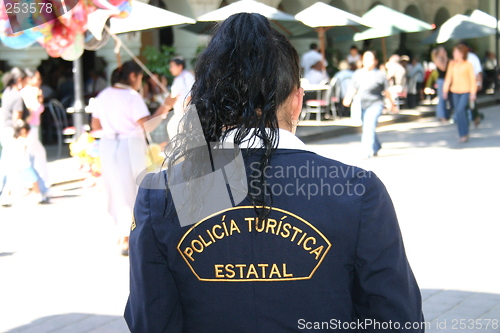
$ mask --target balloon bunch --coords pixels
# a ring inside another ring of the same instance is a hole
[[[52,57],[60,57],[69,61],[75,60],[82,55],[85,47],[85,42],[93,37],[87,29],[87,19],[89,14],[102,9],[110,13],[110,17],[124,18],[128,16],[131,11],[131,0],[9,0],[0,1],[0,39],[6,46],[17,49],[23,49],[37,42],[46,49],[47,53]]]

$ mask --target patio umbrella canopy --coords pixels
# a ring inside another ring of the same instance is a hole
[[[362,16],[363,20],[374,27],[354,35],[354,41],[382,38],[382,44],[384,61],[387,61],[387,54],[385,42],[385,37],[396,35],[400,33],[409,33],[425,31],[434,29],[432,25],[428,23],[397,11],[388,7],[381,5],[377,5]],[[381,23],[381,18],[385,19]]]
[[[361,18],[355,15],[332,6],[326,4],[322,2],[316,2],[316,3],[307,8],[295,15],[295,18],[310,27],[316,28],[320,42],[321,53],[324,55],[325,43],[325,34],[328,29],[335,27],[344,27],[348,26],[353,27],[363,27],[370,26]],[[345,35],[345,28],[343,33]]]
[[[358,34],[353,37],[355,41],[385,37],[386,37],[401,33],[408,33],[425,31],[434,29],[432,25],[428,23],[397,11],[382,5],[377,5],[362,16],[363,21],[374,27]],[[381,18],[383,18],[383,22],[381,22]]]
[[[449,40],[457,40],[490,36],[496,34],[496,28],[495,28],[472,21],[468,16],[457,14],[448,20],[436,31],[422,42],[422,44],[431,44],[435,43],[439,44],[447,42]]]
[[[474,10],[471,15],[470,14],[469,20],[473,22],[488,26],[494,29],[496,29],[497,25],[497,20],[495,17],[480,10]]]
[[[197,21],[193,19],[170,11],[146,4],[136,0],[132,0],[132,10],[129,16],[123,19],[111,18],[110,21],[110,29],[111,33],[118,34],[133,31],[137,31],[182,24],[193,24]]]
[[[110,31],[113,35],[127,32],[144,30],[168,26],[184,24],[192,24],[196,22],[194,19],[177,14],[170,11],[146,4],[136,0],[132,0],[132,10],[127,18],[118,18],[110,17],[115,13],[111,10],[106,10],[102,9],[93,12],[88,15],[88,22],[87,27],[90,32],[100,41],[105,23],[110,18]]]
[[[235,14],[240,13],[258,13],[270,20],[277,30],[289,37],[297,35],[301,35],[310,31],[310,28],[294,18],[294,16],[283,12],[275,8],[253,0],[241,0],[205,14],[197,18],[197,22],[195,24],[183,27],[183,29],[200,34],[210,34],[213,27],[217,22],[222,21]]]

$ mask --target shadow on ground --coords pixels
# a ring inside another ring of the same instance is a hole
[[[425,323],[426,332],[469,332],[496,333],[500,332],[500,294],[485,293],[454,290],[430,289],[422,289],[422,294]],[[7,333],[15,333],[19,332],[26,333],[46,333],[50,332],[57,333],[67,332],[76,333],[122,333],[129,332],[123,317],[93,314],[77,313],[61,314],[37,319],[28,324],[7,331]]]
[[[391,149],[401,149],[427,147],[440,147],[452,149],[465,149],[494,147],[498,147],[500,141],[499,116],[498,108],[490,108],[483,110],[486,118],[477,129],[471,123],[470,130],[470,138],[468,142],[464,143],[459,143],[457,126],[454,124],[442,125],[432,118],[424,118],[416,122],[398,124],[395,129],[393,125],[377,128],[378,135],[383,147],[387,147]],[[312,142],[311,145],[347,144],[360,142],[361,134],[351,134],[335,138],[322,140],[321,143]]]
[[[37,319],[28,324],[6,331],[6,333],[15,333],[19,332],[26,333],[60,333],[64,332],[79,333],[126,333],[130,332],[123,317],[121,316],[100,315],[96,314],[78,313],[70,313],[65,314],[49,316]]]
[[[422,289],[422,294],[424,315],[427,325],[426,332],[467,332],[496,333],[500,332],[500,294],[487,293],[453,290],[431,289]]]

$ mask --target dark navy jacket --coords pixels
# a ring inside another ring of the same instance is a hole
[[[193,225],[181,227],[170,196],[163,189],[151,190],[153,184],[164,182],[164,174],[148,175],[139,189],[130,239],[130,257],[131,271],[130,294],[125,313],[125,318],[132,332],[154,333],[159,332],[321,332],[328,331],[361,332],[385,331],[424,332],[419,329],[407,330],[405,325],[417,325],[423,321],[420,292],[407,260],[397,219],[391,200],[384,186],[375,174],[302,150],[278,149],[271,160],[271,168],[266,171],[268,187],[273,194],[273,207],[267,220],[257,223],[253,206],[247,199],[238,205],[208,217]],[[255,158],[244,160],[249,171]]]

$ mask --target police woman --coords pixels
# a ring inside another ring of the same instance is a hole
[[[300,71],[298,54],[285,37],[278,33],[262,15],[242,13],[231,16],[219,26],[208,46],[197,60],[191,104],[198,115],[206,152],[218,142],[232,142],[241,148],[248,195],[238,200],[241,190],[231,177],[235,169],[227,164],[218,164],[213,153],[209,161],[216,176],[193,191],[199,195],[191,203],[178,200],[180,194],[193,190],[188,182],[172,184],[169,180],[171,176],[197,180],[199,164],[192,162],[192,146],[183,144],[183,139],[196,134],[180,136],[170,149],[166,172],[146,176],[139,189],[130,236],[130,259],[131,269],[130,294],[124,316],[132,332],[302,332],[322,326],[319,330],[371,331],[373,327],[358,326],[366,321],[392,327],[394,331],[403,331],[406,323],[423,322],[420,292],[407,260],[394,208],[385,187],[374,174],[314,154],[293,134],[302,107],[303,89],[299,87]],[[184,207],[205,214],[200,218],[186,223]],[[220,180],[223,185],[216,195],[211,192]],[[224,208],[221,204],[227,197],[230,204]],[[166,190],[158,185],[167,182]]]

